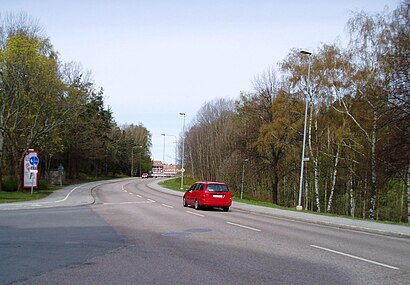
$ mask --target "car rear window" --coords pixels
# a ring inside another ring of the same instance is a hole
[[[212,192],[229,192],[228,186],[227,185],[213,184],[208,184],[207,187],[207,191]]]

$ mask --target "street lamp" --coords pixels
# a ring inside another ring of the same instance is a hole
[[[134,163],[133,156],[134,158],[133,152],[134,148],[142,148],[142,146],[138,145],[140,146],[133,146],[132,148],[131,163],[131,175],[129,176],[133,177],[134,171],[134,166],[133,168]]]
[[[177,158],[177,136],[168,134],[163,134],[161,135],[167,136],[174,137],[175,141],[174,144],[175,142],[175,158],[174,156],[175,164],[175,171],[176,173]],[[165,137],[164,138],[165,140]]]
[[[160,134],[164,137],[163,150],[163,158],[162,162],[164,165],[165,161],[165,138],[166,134],[162,133],[164,134]]]
[[[310,93],[310,78],[311,58],[311,54],[313,53],[306,51],[303,50],[299,52],[301,53],[301,54],[309,56],[308,70],[307,87],[307,95],[305,99],[305,111],[304,122],[303,141],[301,159],[300,183],[299,187],[299,191],[298,204],[296,208],[298,210],[303,210],[302,201],[303,177],[304,171],[305,154],[306,134],[307,117],[308,109],[308,96]]]
[[[185,171],[184,166],[184,150],[185,126],[185,118],[186,114],[184,112],[180,112],[179,115],[183,116],[183,126],[182,143],[182,148],[181,165],[181,185],[180,190],[183,190],[184,172]]]
[[[244,159],[243,164],[242,178],[241,189],[241,193],[240,198],[242,201],[243,197],[243,192],[244,178],[245,166],[245,162],[248,162],[249,161],[248,157],[247,159]]]

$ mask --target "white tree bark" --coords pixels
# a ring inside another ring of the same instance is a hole
[[[350,199],[350,215],[353,217],[355,217],[355,202],[353,186],[353,169],[350,170],[350,175],[348,183],[348,188]]]
[[[339,154],[340,146],[339,143],[337,149],[336,153],[334,166],[333,173],[331,189],[329,197],[329,199],[327,207],[327,212],[330,212],[332,204],[333,197],[336,183],[337,172],[337,168],[339,160]]]
[[[408,211],[407,215],[408,221],[406,222],[410,222],[410,165],[408,166],[407,177],[407,201]]]

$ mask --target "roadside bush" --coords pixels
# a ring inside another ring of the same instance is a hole
[[[12,176],[5,176],[2,183],[2,191],[10,192],[14,192],[17,191],[18,182],[16,178]]]

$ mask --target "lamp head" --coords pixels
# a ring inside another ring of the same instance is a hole
[[[303,50],[299,52],[302,54],[310,55],[313,53]]]

